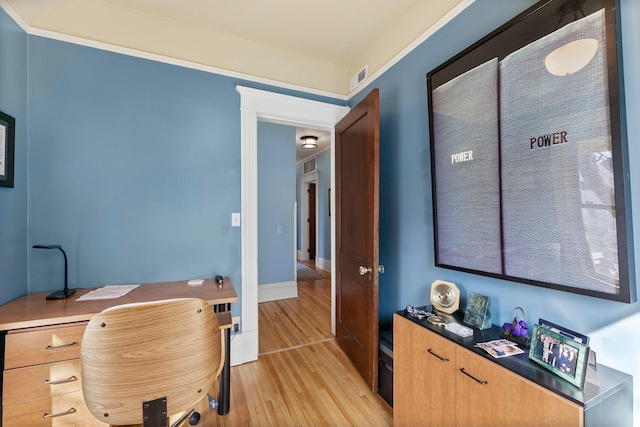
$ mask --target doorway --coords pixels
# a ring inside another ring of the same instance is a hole
[[[242,333],[232,342],[231,355],[232,365],[258,360],[258,288],[257,205],[258,194],[257,165],[257,121],[265,121],[294,126],[304,126],[329,132],[331,136],[331,147],[334,152],[334,127],[349,111],[348,107],[318,102],[236,85],[236,89],[240,94],[241,128],[241,270],[242,277],[241,294],[241,311]],[[335,297],[334,266],[332,262],[332,302]],[[332,157],[331,166],[331,186],[334,187],[334,161]],[[332,234],[331,251],[333,260],[335,256],[335,242]],[[332,305],[332,326],[335,322],[335,310]],[[334,229],[334,216],[332,216],[332,229]]]
[[[319,175],[316,171],[311,173],[303,174],[300,180],[300,239],[300,250],[298,253],[298,259],[305,261],[312,261],[317,263],[317,257],[318,253],[317,249],[318,235],[318,216],[317,209],[318,203],[317,196],[317,191],[319,180]]]
[[[307,222],[308,226],[307,231],[309,242],[307,249],[308,259],[316,263],[316,249],[317,241],[316,237],[317,233],[316,208],[316,182],[309,183],[307,194],[307,202],[309,206]]]

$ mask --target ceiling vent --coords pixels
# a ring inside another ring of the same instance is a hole
[[[366,80],[368,72],[368,65],[365,65],[362,69],[355,74],[350,80],[350,91],[352,91],[357,87],[364,81]]]
[[[303,174],[311,173],[312,172],[316,171],[316,159],[315,157],[311,159],[303,163]]]

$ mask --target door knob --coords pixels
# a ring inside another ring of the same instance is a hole
[[[371,273],[373,271],[372,268],[368,268],[363,266],[360,266],[359,269],[359,274],[363,276],[368,273]]]

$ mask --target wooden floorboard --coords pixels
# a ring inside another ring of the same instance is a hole
[[[298,282],[298,297],[263,303],[259,304],[259,354],[268,354],[272,352],[328,339],[333,337],[331,333],[331,279],[328,277],[323,279]]]
[[[226,416],[218,416],[215,411],[209,411],[206,402],[202,401],[197,408],[203,415],[199,425],[203,427],[226,426],[392,426],[392,410],[380,396],[369,389],[331,335],[330,312],[330,277],[319,280],[299,282],[299,297],[259,304],[259,357],[258,361],[231,367],[231,410]]]

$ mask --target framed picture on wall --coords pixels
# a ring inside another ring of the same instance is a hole
[[[630,201],[628,152],[624,112],[617,0],[543,0],[427,74],[436,266],[443,267],[622,302],[635,302],[637,297],[629,259],[632,252],[632,222],[628,213]]]
[[[14,188],[14,161],[15,139],[15,119],[7,114],[0,112],[0,187]]]

